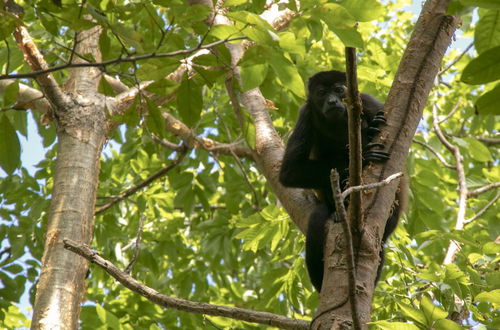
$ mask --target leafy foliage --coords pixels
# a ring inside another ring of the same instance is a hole
[[[139,256],[131,275],[162,293],[191,300],[238,306],[305,319],[312,315],[318,300],[307,277],[303,259],[303,237],[282,208],[254,161],[197,149],[191,150],[181,164],[162,178],[96,217],[92,247],[124,269],[130,262],[141,216],[145,218]],[[25,2],[23,20],[51,67],[65,64],[70,57],[75,32],[98,24],[104,29],[99,41],[103,60],[196,48],[199,44],[243,36],[253,42],[240,62],[243,91],[258,87],[277,110],[269,110],[278,133],[286,137],[305,98],[304,82],[314,71],[343,68],[343,45],[360,47],[359,78],[362,90],[384,100],[413,26],[411,13],[402,7],[404,1],[381,4],[375,1],[347,1],[336,2],[301,0],[299,13],[284,31],[277,31],[261,17],[264,1],[226,0],[227,14],[234,24],[209,27],[203,21],[209,17],[208,8],[177,0],[135,1],[87,1],[83,9],[69,0],[62,1],[62,8],[47,0]],[[461,230],[453,230],[457,214],[457,171],[445,167],[429,149],[415,143],[407,164],[411,185],[411,206],[388,246],[385,270],[373,304],[374,326],[385,329],[418,328],[452,329],[479,324],[489,328],[500,328],[499,301],[499,235],[498,208],[492,207]],[[193,60],[193,68],[178,84],[163,78],[177,69],[186,56],[148,58],[134,63],[122,61],[105,69],[130,88],[145,80],[153,80],[147,91],[163,96],[176,95],[160,108],[148,101],[147,117],[134,106],[120,119],[126,123],[112,134],[102,157],[97,207],[171,163],[179,152],[164,148],[153,140],[152,134],[180,144],[180,139],[166,132],[161,114],[169,113],[190,127],[197,136],[225,143],[244,141],[252,148],[255,138],[248,115],[242,128],[234,113],[225,84],[231,60],[228,50],[222,45]],[[19,100],[19,83],[38,88],[33,80],[20,80],[2,90],[0,121],[0,165],[5,173],[0,180],[0,285],[0,326],[7,329],[28,326],[25,296],[33,303],[34,288],[39,272],[53,179],[57,144],[53,125],[44,126],[41,112],[31,110],[38,131],[28,125],[28,112],[13,110]],[[474,39],[477,56],[467,54],[443,73],[427,104],[438,106],[441,117],[459,108],[440,126],[462,153],[469,191],[499,181],[498,148],[477,138],[498,132],[500,126],[492,115],[499,115],[499,13],[494,0],[460,0],[462,15],[470,15],[470,5],[481,6]],[[88,290],[81,316],[81,329],[233,328],[263,328],[252,324],[224,318],[197,315],[160,308],[122,287],[99,268],[93,267],[87,280]],[[0,65],[3,74],[31,72],[11,35],[17,19],[0,10],[0,35],[8,47],[0,47]],[[430,111],[426,111],[416,139],[432,147],[451,165],[456,161],[434,134]],[[32,171],[21,156],[30,150],[23,137],[31,138],[37,133],[46,153]],[[466,218],[472,218],[496,196],[495,189],[469,198]],[[454,264],[442,265],[451,238],[463,244]],[[450,50],[445,62],[450,63],[459,56],[460,50]],[[67,69],[53,73],[60,83],[67,79]],[[112,96],[113,90],[103,80],[99,90]],[[462,33],[469,36],[474,29],[465,24]],[[295,11],[299,3],[292,0],[286,6]],[[461,325],[450,321],[459,313]],[[352,24],[360,20],[358,30]]]

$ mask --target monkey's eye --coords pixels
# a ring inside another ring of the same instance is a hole
[[[334,88],[334,92],[338,94],[344,94],[346,88],[343,86],[337,86]]]
[[[323,96],[326,95],[327,91],[327,89],[325,88],[319,88],[317,92],[317,93],[319,96]]]

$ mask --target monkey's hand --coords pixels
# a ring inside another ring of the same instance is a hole
[[[366,162],[382,162],[386,161],[390,158],[390,154],[389,153],[382,150],[376,149],[375,150],[372,148],[385,148],[384,144],[380,143],[372,142],[373,143],[368,143],[365,147],[363,151],[363,161]]]
[[[373,137],[380,132],[379,126],[386,123],[385,115],[384,111],[380,110],[382,111],[377,112],[375,116],[368,123],[367,131],[369,139],[372,140]]]
[[[363,149],[363,158],[364,162],[383,162],[389,160],[389,153],[382,150],[385,147],[383,143],[375,142],[369,142]],[[379,111],[368,124],[368,136],[370,141],[372,141],[373,137],[380,132],[379,126],[386,123],[384,111]]]

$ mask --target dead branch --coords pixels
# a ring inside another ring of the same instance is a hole
[[[201,302],[195,302],[183,299],[171,297],[160,293],[152,288],[146,286],[136,280],[126,273],[122,271],[109,261],[103,258],[96,252],[86,246],[69,239],[63,239],[64,247],[69,250],[81,256],[105,270],[110,275],[127,288],[141,295],[157,305],[187,312],[194,313],[226,317],[239,320],[272,326],[284,329],[308,329],[308,322],[302,320],[292,319],[279,315],[266,312],[259,312],[241,308],[217,305]]]
[[[352,193],[352,192],[359,191],[369,190],[381,187],[389,184],[394,180],[403,176],[403,172],[400,172],[393,174],[388,177],[382,181],[368,184],[350,187],[343,191],[342,194],[342,198],[345,199],[348,195]]]

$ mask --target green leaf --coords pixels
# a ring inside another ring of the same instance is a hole
[[[276,73],[282,84],[296,95],[301,98],[305,98],[304,82],[303,81],[297,70],[297,67],[286,58],[278,54],[276,54],[270,58],[270,63],[273,69]]]
[[[477,112],[481,115],[500,115],[500,84],[497,84],[493,89],[487,92],[481,96],[477,99],[476,104]]]
[[[228,0],[224,1],[223,5],[227,7],[240,5],[244,4],[248,2],[248,0]]]
[[[241,36],[241,32],[233,25],[216,25],[211,28],[210,31],[209,35],[214,37],[220,40],[225,40],[231,38],[238,37],[236,36]]]
[[[441,307],[434,305],[432,301],[429,297],[423,295],[420,306],[424,313],[426,317],[429,321],[433,321],[443,319],[447,317],[448,313],[441,308]]]
[[[108,35],[107,32],[109,30],[102,30],[104,31],[100,34],[99,41],[99,48],[101,51],[102,56],[103,60],[108,60],[113,58],[114,56],[113,51],[111,48],[111,40]]]
[[[4,95],[3,100],[4,108],[9,108],[11,107],[17,102],[19,94],[19,85],[18,81],[14,81],[8,85],[4,90]]]
[[[478,53],[480,54],[489,49],[500,45],[500,11],[485,11],[485,13],[478,22],[474,32],[474,45]]]
[[[457,323],[447,319],[441,319],[434,322],[434,323],[432,328],[438,330],[456,330],[469,329],[464,327],[463,327],[458,324]]]
[[[133,47],[138,52],[144,52],[143,46],[144,40],[143,36],[138,32],[132,29],[121,24],[110,24],[111,29],[116,35],[120,37],[123,42],[127,45]]]
[[[400,302],[397,303],[397,304],[401,310],[402,314],[406,316],[419,323],[423,325],[427,325],[427,320],[424,314],[419,310],[418,310],[411,306]]]
[[[241,27],[241,33],[242,33],[249,38],[254,41],[263,44],[273,44],[275,40],[279,40],[278,36],[274,33],[274,29],[264,20],[259,16],[253,13],[244,11],[237,12],[232,12],[227,14],[228,17],[238,22],[243,23]]]
[[[55,36],[59,36],[59,27],[57,23],[58,23],[53,17],[42,12],[38,15],[38,16],[42,24],[47,30],[51,34]]]
[[[451,280],[456,280],[466,276],[460,269],[457,265],[453,264],[450,264],[445,266],[446,269],[444,278],[448,281]]]
[[[328,3],[320,7],[315,8],[312,12],[312,17],[318,17],[326,23],[331,30],[335,28],[345,29],[354,27],[356,21],[352,15],[347,11],[347,9],[340,5],[331,3]]]
[[[13,14],[7,11],[2,8],[0,8],[0,40],[4,40],[10,37],[17,25],[21,26],[24,24],[22,20]]]
[[[383,320],[384,321],[379,321],[371,322],[368,324],[376,325],[378,330],[378,328],[379,328],[383,330],[419,330],[420,328],[414,324],[401,322],[391,322]]]
[[[492,254],[492,255],[500,253],[500,244],[496,242],[487,242],[487,243],[483,245],[483,250],[484,254]]]
[[[500,2],[497,0],[460,0],[461,3],[467,6],[470,6],[479,7],[497,10],[500,10]]]
[[[279,34],[280,39],[279,40],[279,44],[282,49],[290,53],[297,54],[303,56],[307,55],[306,54],[305,45],[303,39],[296,39],[295,34],[290,32],[284,32]]]
[[[154,133],[158,136],[163,137],[165,134],[165,121],[160,110],[153,101],[148,98],[146,98],[148,109],[148,114],[146,118],[146,125],[150,131],[150,132]]]
[[[242,86],[243,92],[260,86],[266,77],[268,69],[268,64],[257,64],[259,65],[245,66],[241,66],[241,74]]]
[[[14,128],[7,117],[4,115],[0,115],[0,167],[8,174],[12,174],[16,168],[18,168],[20,164],[20,151],[21,149],[19,139]]]
[[[190,21],[202,21],[208,18],[210,13],[211,13],[211,9],[209,6],[205,5],[198,4],[194,4],[189,6],[184,14],[184,16],[189,18]]]
[[[195,81],[191,79],[187,78],[187,75],[185,75],[177,92],[177,97],[176,99],[179,113],[183,122],[188,126],[192,126],[199,121],[203,104],[201,87],[197,85]]]
[[[120,322],[118,318],[115,315],[110,312],[106,310],[101,306],[100,305],[96,305],[96,309],[97,315],[99,318],[107,328],[115,329],[119,330],[120,328]]]
[[[500,306],[500,289],[490,291],[486,292],[482,292],[475,296],[475,301],[480,302],[487,302]]]
[[[343,1],[340,5],[347,9],[348,12],[353,16],[355,20],[361,22],[365,22],[378,19],[385,13],[385,8],[382,4],[375,0],[352,0],[348,1]]]
[[[362,49],[366,46],[364,46],[364,42],[362,38],[360,33],[354,28],[343,29],[337,28],[332,28],[333,32],[339,37],[343,44],[347,47],[353,47]]]
[[[255,126],[253,122],[253,120],[248,114],[245,116],[248,120],[245,120],[244,132],[244,136],[247,143],[251,149],[255,149],[256,143],[256,131]]]
[[[481,142],[474,138],[470,137],[468,138],[464,138],[463,140],[467,142],[467,146],[468,145],[466,149],[469,153],[469,155],[477,161],[482,162],[488,162],[493,161],[493,158],[488,148]]]
[[[500,79],[500,62],[498,59],[498,54],[500,54],[500,46],[498,46],[488,50],[481,54],[476,58],[470,61],[470,62],[465,68],[460,79],[464,82],[471,85],[482,84],[494,81]]]

